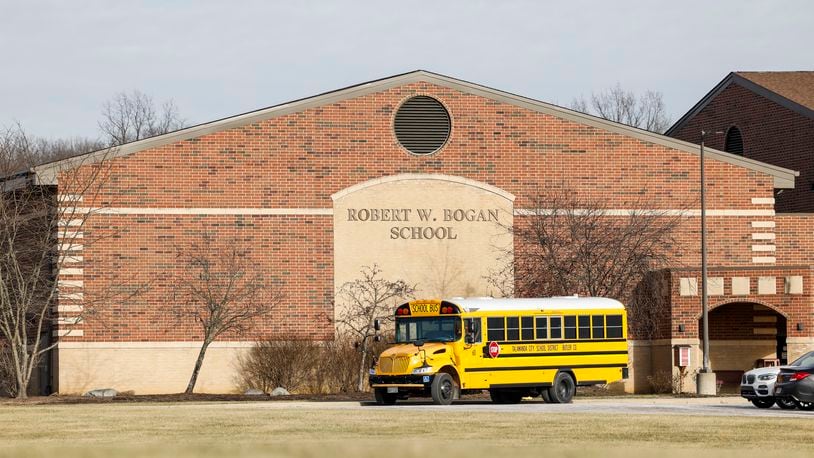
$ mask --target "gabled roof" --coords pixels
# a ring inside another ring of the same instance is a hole
[[[37,166],[32,169],[39,184],[55,184],[57,173],[62,170],[105,159],[124,156],[144,150],[194,138],[215,132],[242,126],[302,111],[311,108],[330,104],[416,82],[425,82],[494,100],[615,133],[694,154],[699,154],[697,145],[652,132],[607,120],[536,100],[423,70],[415,71],[360,84],[310,97],[190,127],[178,131],[141,140],[104,150],[89,153]],[[775,188],[794,188],[794,178],[798,172],[712,149],[706,149],[709,158],[733,164],[773,176]]]
[[[799,114],[814,119],[814,71],[790,71],[786,72],[731,72],[674,124],[666,131],[664,135],[672,135],[679,130],[691,119],[708,105],[715,97],[732,84],[736,84],[774,102]]]
[[[811,110],[814,110],[814,71],[785,71],[783,72],[737,72],[738,75],[783,97],[789,101],[796,103]]]

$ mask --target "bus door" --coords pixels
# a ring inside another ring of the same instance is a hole
[[[463,368],[466,374],[464,384],[482,384],[483,380],[478,380],[479,375],[482,379],[486,374],[483,372],[470,372],[465,370],[486,366],[483,335],[483,326],[481,317],[474,317],[472,318],[464,318],[465,345],[461,361],[458,361],[459,367]]]

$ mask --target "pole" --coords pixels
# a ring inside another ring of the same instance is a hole
[[[706,373],[710,372],[709,345],[708,306],[707,275],[706,224],[705,186],[704,147],[704,139],[706,132],[701,130],[700,155],[700,177],[701,221],[701,253],[702,307],[703,347],[703,363],[702,372]]]

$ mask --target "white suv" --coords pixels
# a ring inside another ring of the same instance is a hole
[[[756,407],[763,408],[769,408],[776,403],[782,409],[792,409],[796,408],[795,404],[782,399],[776,399],[773,394],[777,376],[780,371],[780,367],[764,367],[750,370],[743,374],[740,387],[741,391],[741,396],[752,402]]]

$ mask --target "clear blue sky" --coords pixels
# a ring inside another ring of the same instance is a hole
[[[732,70],[814,70],[814,2],[810,1],[494,1],[244,1],[65,1],[53,2],[0,0],[0,126],[18,120],[32,134],[48,137],[98,135],[97,122],[102,103],[118,91],[138,89],[160,100],[172,98],[189,124],[203,122],[414,69],[425,69],[566,106],[575,97],[619,83],[628,90],[661,90],[674,121]]]

